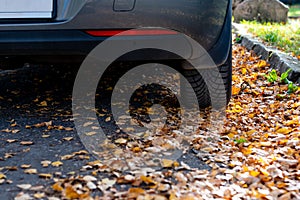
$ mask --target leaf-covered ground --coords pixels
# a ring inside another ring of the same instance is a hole
[[[44,159],[32,159],[32,163],[23,163],[21,159],[17,166],[7,166],[6,162],[16,154],[7,152],[0,159],[0,188],[16,182],[11,175],[16,171],[45,180],[45,184],[40,184],[24,179],[21,184],[14,185],[11,191],[18,191],[15,200],[34,199],[47,199],[51,200],[66,199],[153,199],[157,200],[228,199],[300,199],[300,89],[289,92],[288,85],[277,80],[270,84],[265,75],[269,75],[271,70],[268,63],[239,45],[235,44],[233,48],[233,79],[232,98],[226,110],[226,119],[222,128],[216,131],[198,130],[193,137],[191,148],[200,161],[207,164],[207,169],[192,167],[186,161],[161,160],[162,169],[142,168],[123,172],[120,168],[120,163],[116,162],[109,165],[97,160],[91,159],[89,153],[79,146],[76,150],[62,155],[58,153]],[[43,129],[44,144],[29,138],[19,139],[14,139],[16,135],[21,133],[20,126],[16,121],[12,120],[9,127],[2,130],[2,140],[8,145],[22,146],[22,153],[26,156],[26,151],[38,151],[38,145],[45,145],[55,135],[49,134],[45,130],[55,130],[62,132],[68,132],[73,131],[72,124],[60,125],[48,120],[39,123],[22,125],[33,134],[35,129]],[[138,156],[142,156],[144,146],[136,146],[132,143],[127,144],[126,138],[120,138],[118,142],[127,145],[134,145],[128,148]],[[65,134],[59,140],[58,145],[67,144],[64,148],[74,144],[76,136]],[[55,101],[48,99],[43,100],[37,99],[35,103],[40,108],[41,112],[49,106],[56,106]],[[63,172],[60,171],[61,167],[74,164],[73,168],[67,169]],[[37,169],[36,165],[40,165],[42,169]]]

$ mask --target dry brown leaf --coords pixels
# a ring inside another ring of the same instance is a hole
[[[52,175],[47,173],[41,173],[37,175],[41,178],[47,179],[51,179],[52,177]]]

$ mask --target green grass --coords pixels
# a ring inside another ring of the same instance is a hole
[[[290,53],[294,56],[296,56],[300,61],[300,19],[289,19],[288,23],[284,24],[274,23],[261,23],[254,21],[246,21],[240,22],[245,25],[249,32],[260,38],[264,41],[273,46],[288,53]]]
[[[290,6],[290,7],[288,15],[290,17],[300,17],[300,4],[298,4],[294,5]]]

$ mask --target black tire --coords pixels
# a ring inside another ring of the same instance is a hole
[[[190,107],[194,107],[192,98],[195,93],[198,101],[199,108],[203,109],[207,108],[211,106],[218,109],[223,107],[227,105],[230,100],[231,96],[232,69],[232,61],[231,50],[225,63],[217,68],[202,70],[201,69],[200,73],[196,70],[184,70],[183,73],[184,76],[191,86],[192,87],[188,87],[182,80],[181,83],[181,97]],[[211,93],[208,91],[213,91]]]

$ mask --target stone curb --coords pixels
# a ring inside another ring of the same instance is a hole
[[[261,58],[269,62],[272,68],[277,69],[281,74],[289,69],[293,69],[292,70],[289,75],[288,79],[294,82],[296,82],[300,84],[300,62],[299,60],[280,51],[274,48],[265,46],[264,44],[254,37],[248,33],[242,24],[233,23],[232,25],[234,30],[238,34],[241,39],[241,45],[245,47],[249,50],[253,50],[256,54],[261,56]]]

